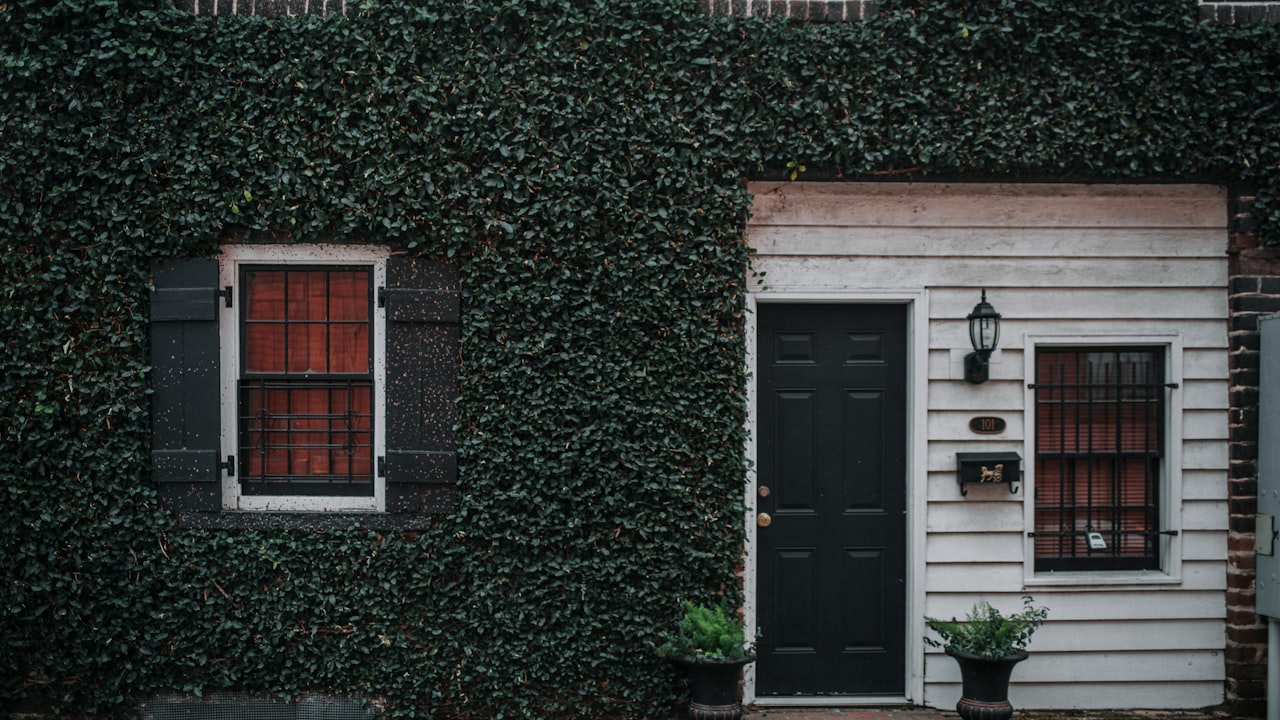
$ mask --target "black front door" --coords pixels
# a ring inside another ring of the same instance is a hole
[[[758,305],[758,496],[758,521],[756,598],[759,630],[756,693],[758,697],[806,695],[901,695],[905,694],[906,538],[906,305],[762,304]]]

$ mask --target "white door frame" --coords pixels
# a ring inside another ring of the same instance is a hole
[[[757,457],[756,434],[757,377],[756,308],[761,303],[889,304],[907,305],[907,447],[906,466],[907,548],[906,594],[907,598],[905,696],[807,696],[780,698],[756,698],[755,693],[755,666],[748,665],[744,673],[744,702],[765,706],[799,706],[806,705],[839,706],[922,703],[924,684],[924,588],[927,488],[928,290],[920,288],[903,290],[763,291],[750,293],[747,298],[746,339],[747,367],[750,374],[747,390],[748,407],[746,457],[751,462],[745,492],[744,616],[748,638],[756,636],[757,539],[755,478]]]

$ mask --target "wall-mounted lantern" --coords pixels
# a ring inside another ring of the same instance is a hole
[[[987,302],[985,289],[983,289],[981,299],[968,316],[970,340],[974,351],[965,357],[965,380],[972,384],[980,384],[989,380],[989,358],[998,345],[1001,315]]]

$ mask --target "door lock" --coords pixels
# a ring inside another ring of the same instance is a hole
[[[772,522],[771,516],[767,513],[762,513],[757,514],[757,525],[762,528],[770,526]]]

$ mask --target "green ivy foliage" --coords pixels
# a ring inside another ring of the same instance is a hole
[[[312,690],[380,699],[390,714],[446,718],[670,717],[682,689],[679,675],[651,652],[687,599],[738,598],[743,531],[745,385],[746,176],[810,169],[811,176],[1210,181],[1258,188],[1257,224],[1266,240],[1280,239],[1279,34],[1274,26],[1226,27],[1196,24],[1193,0],[973,0],[886,2],[874,21],[824,25],[700,16],[690,0],[390,0],[354,5],[347,17],[196,17],[151,0],[0,2],[0,342],[0,552],[4,557],[0,700],[66,714],[126,715],[154,692],[241,689],[289,696]],[[464,289],[459,511],[418,532],[188,529],[158,505],[148,478],[147,268],[150,258],[210,254],[224,241],[383,242],[459,261]]]

